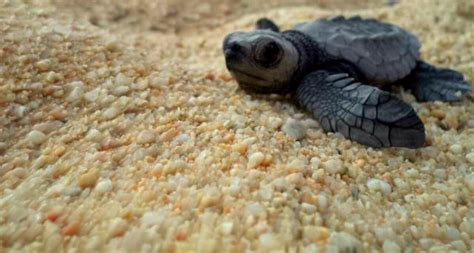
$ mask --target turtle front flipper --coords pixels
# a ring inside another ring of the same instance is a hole
[[[280,29],[279,28],[273,21],[267,18],[261,18],[257,21],[256,25],[256,29],[261,29],[266,30],[264,29],[270,30],[275,32],[279,32]]]
[[[425,138],[424,125],[411,106],[389,93],[372,86],[362,84],[357,82],[346,73],[331,71],[320,70],[311,73],[303,79],[296,92],[296,96],[300,103],[313,114],[325,131],[341,133],[345,137],[371,147],[395,147],[418,148],[424,146]]]
[[[416,67],[409,76],[400,82],[409,89],[411,89],[418,101],[459,101],[472,90],[472,86],[465,80],[463,74],[454,70],[445,68],[438,68],[422,61],[419,61]]]

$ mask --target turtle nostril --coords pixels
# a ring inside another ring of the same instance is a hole
[[[234,52],[236,53],[241,51],[242,50],[242,46],[240,45],[236,42],[232,42],[229,46],[229,49]]]
[[[237,42],[231,42],[226,46],[224,51],[225,53],[226,58],[231,59],[235,59],[239,58],[239,55],[242,55],[244,47]]]

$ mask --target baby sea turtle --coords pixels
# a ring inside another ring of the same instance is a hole
[[[223,46],[227,67],[242,89],[257,93],[294,93],[299,103],[312,113],[325,131],[338,132],[347,138],[372,147],[397,147],[418,148],[424,146],[425,140],[424,125],[411,106],[392,94],[381,89],[393,85],[403,85],[410,88],[419,101],[458,101],[473,88],[464,79],[462,74],[454,70],[434,67],[420,59],[420,42],[413,34],[397,26],[372,19],[364,19],[357,16],[349,18],[339,17],[298,24],[294,29],[282,32],[274,22],[265,18],[258,20],[256,31],[232,33],[225,38]]]

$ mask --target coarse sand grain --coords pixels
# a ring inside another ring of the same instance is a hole
[[[446,1],[442,0],[392,1],[214,1],[118,1],[72,0],[30,1],[4,0],[0,5],[0,252],[394,252],[472,252],[474,246],[474,105],[470,99],[455,103],[417,103],[410,92],[401,90],[397,93],[413,106],[425,124],[429,146],[418,150],[368,148],[331,133],[324,133],[318,123],[285,96],[251,96],[240,90],[225,67],[221,46],[224,36],[232,31],[253,29],[255,21],[262,16],[272,18],[286,29],[299,22],[338,15],[359,15],[391,22],[414,32],[423,43],[422,55],[428,62],[462,71],[470,82],[474,82],[474,3],[470,0]]]

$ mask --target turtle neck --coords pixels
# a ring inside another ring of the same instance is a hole
[[[354,64],[344,59],[340,59],[330,55],[323,50],[314,39],[300,31],[294,30],[289,30],[282,33],[284,38],[291,42],[295,47],[299,53],[298,70],[293,74],[292,81],[294,82],[298,82],[305,76],[311,72],[318,70],[327,70],[335,73],[342,72],[350,74],[353,77],[360,81],[366,81],[365,77]]]
[[[293,76],[292,81],[298,81],[310,72],[319,68],[322,68],[325,64],[335,60],[325,52],[320,47],[317,42],[307,35],[299,31],[295,30],[289,30],[282,33],[282,36],[293,44],[299,54],[298,69]]]

